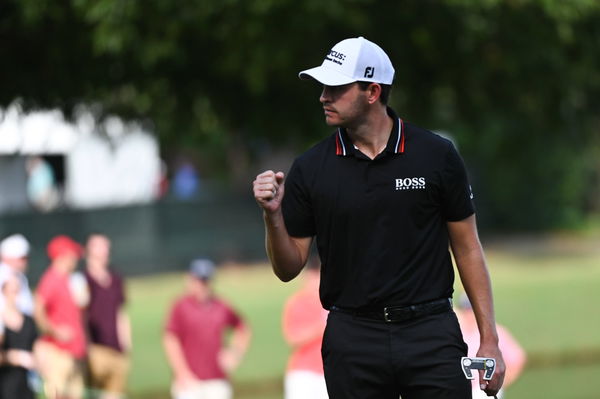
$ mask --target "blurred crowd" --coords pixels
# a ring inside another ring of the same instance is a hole
[[[0,245],[0,398],[34,398],[41,392],[48,398],[82,398],[87,393],[93,392],[93,396],[105,399],[123,398],[129,366],[129,352],[131,348],[131,331],[129,318],[125,311],[125,292],[122,278],[110,268],[110,239],[101,233],[89,234],[85,247],[66,235],[59,235],[49,241],[46,248],[49,262],[34,292],[30,288],[27,272],[30,244],[23,235],[17,234],[4,238]],[[86,260],[83,272],[76,270],[80,259]]]
[[[131,321],[127,313],[124,278],[111,267],[111,241],[105,234],[91,233],[83,245],[66,235],[59,235],[49,241],[46,248],[49,263],[34,290],[30,288],[27,273],[30,244],[23,235],[14,234],[0,241],[0,399],[32,399],[41,396],[51,399],[78,399],[82,398],[121,399],[125,397],[132,345]],[[233,390],[228,377],[240,364],[251,342],[251,330],[240,314],[213,290],[212,285],[217,266],[209,259],[194,259],[186,275],[186,290],[175,300],[166,316],[162,344],[172,375],[171,395],[173,399],[232,399]],[[282,317],[282,334],[292,350],[285,373],[284,386],[284,399],[324,399],[328,397],[323,372],[321,345],[328,313],[322,307],[319,299],[320,263],[317,256],[311,256],[302,277],[303,282],[299,290],[289,297],[284,305]],[[506,327],[499,325],[500,346],[507,365],[505,387],[509,386],[521,375],[526,359],[525,353]],[[457,303],[456,310],[470,355],[474,357],[479,339],[476,322],[468,299],[464,295]],[[474,382],[473,397],[485,397]],[[81,260],[84,266],[81,271],[77,268]]]
[[[0,399],[32,399],[40,396],[50,399],[80,399],[84,398],[117,399],[125,398],[132,345],[131,322],[126,310],[125,284],[123,278],[111,265],[111,241],[105,234],[91,233],[83,246],[67,235],[59,235],[49,241],[46,248],[49,263],[34,290],[30,288],[27,274],[30,243],[21,233],[9,236],[0,241]],[[174,399],[202,398],[227,399],[234,395],[227,376],[240,364],[250,343],[250,329],[239,314],[212,290],[212,281],[216,268],[214,263],[206,258],[192,261],[187,275],[185,292],[174,302],[166,318],[163,334],[163,346],[173,377],[171,392]],[[84,265],[83,270],[77,270],[81,260]]]

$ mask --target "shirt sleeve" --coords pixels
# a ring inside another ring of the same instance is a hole
[[[442,209],[444,217],[448,221],[459,221],[464,219],[475,213],[475,209],[473,201],[473,196],[471,188],[464,163],[454,146],[450,142],[442,175]]]
[[[223,306],[225,307],[226,311],[226,325],[232,328],[236,328],[242,325],[243,324],[243,320],[242,319],[229,305],[224,303]]]
[[[181,332],[181,321],[179,301],[172,306],[172,307],[166,322],[165,329],[166,332],[169,332],[179,336]]]
[[[289,234],[294,237],[313,237],[316,233],[313,209],[305,179],[297,159],[292,166],[285,181],[285,192],[282,204],[282,208],[285,224]]]

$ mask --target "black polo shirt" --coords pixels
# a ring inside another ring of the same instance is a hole
[[[401,120],[388,107],[388,113],[395,121],[386,149],[372,161],[354,147],[344,129],[340,128],[331,136],[314,146],[295,160],[286,179],[282,209],[287,230],[292,237],[316,237],[317,246],[322,263],[320,295],[323,306],[328,309],[333,305],[348,308],[367,308],[380,306],[414,304],[451,296],[453,291],[454,273],[449,252],[446,222],[462,220],[474,213],[471,192],[463,162],[451,142],[433,133]]]

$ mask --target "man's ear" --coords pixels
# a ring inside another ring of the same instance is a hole
[[[381,85],[380,85],[376,83],[372,83],[368,86],[367,91],[367,97],[369,104],[373,104],[378,101],[378,100],[381,95],[382,90]]]

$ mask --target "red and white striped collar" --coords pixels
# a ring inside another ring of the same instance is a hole
[[[388,107],[387,110],[389,116],[393,118],[394,124],[388,143],[385,150],[395,154],[403,154],[405,151],[405,129],[403,120],[397,116],[392,109]],[[351,155],[353,146],[345,129],[340,127],[337,130],[335,137],[336,155],[343,156]]]

